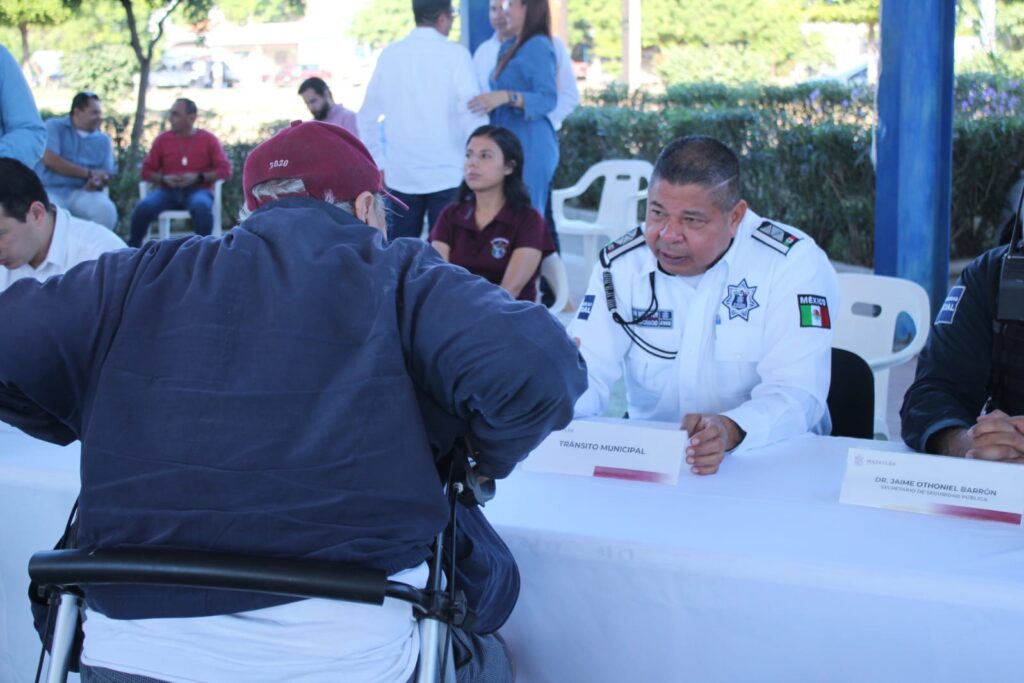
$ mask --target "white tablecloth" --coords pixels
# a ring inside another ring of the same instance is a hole
[[[1008,525],[844,506],[837,503],[847,448],[852,445],[896,448],[900,445],[807,436],[789,443],[729,458],[719,474],[705,479],[683,474],[678,487],[517,471],[499,485],[498,496],[485,510],[516,554],[523,576],[523,589],[517,609],[503,631],[514,649],[521,683],[681,681],[1024,681],[1024,531]],[[30,682],[39,648],[27,608],[27,560],[34,551],[51,547],[60,534],[78,486],[78,445],[61,449],[31,439],[0,425],[0,542],[0,682]]]
[[[676,487],[518,471],[498,486],[498,496],[485,510],[516,556],[523,576],[522,597],[503,632],[517,656],[520,683],[580,681],[859,681],[863,682],[1024,681],[1024,531],[1014,526],[840,505],[837,501],[849,446],[902,449],[901,444],[806,436],[784,444],[727,458],[720,474],[702,479],[685,473]]]
[[[0,562],[0,681],[7,683],[30,683],[33,679],[40,648],[40,642],[33,628],[27,595],[28,579],[27,567],[30,556],[40,550],[52,548],[61,535],[79,487],[78,467],[80,452],[79,443],[63,448],[30,438],[0,422]]]

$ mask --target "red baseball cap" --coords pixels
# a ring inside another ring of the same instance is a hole
[[[323,200],[330,194],[335,202],[351,201],[364,191],[384,193],[404,208],[409,208],[387,192],[383,184],[381,174],[370,154],[358,138],[339,126],[319,121],[293,121],[289,127],[282,130],[253,149],[245,160],[243,171],[243,187],[247,209],[253,210],[272,200],[253,197],[252,188],[259,184],[270,180],[295,178],[303,180],[306,191],[292,196],[308,196]]]

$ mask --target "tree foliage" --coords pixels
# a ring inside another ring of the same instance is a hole
[[[871,25],[877,25],[880,17],[880,0],[813,0],[807,4],[806,15],[807,21],[830,22]]]
[[[223,13],[227,20],[236,23],[263,22],[276,22],[296,20],[302,17],[305,12],[306,0],[217,0],[216,5]]]
[[[82,50],[68,54],[62,61],[62,67],[65,83],[70,89],[77,91],[89,90],[95,92],[104,103],[112,103],[122,100],[131,94],[138,65],[133,51],[126,45],[93,45]]]
[[[415,25],[410,0],[373,0],[355,14],[349,33],[360,43],[378,49],[404,37]]]
[[[59,23],[69,18],[71,14],[80,4],[80,0],[0,0],[0,24],[17,28],[20,34],[22,51],[21,62],[23,64],[28,61],[30,54],[28,31],[29,26],[45,26]]]

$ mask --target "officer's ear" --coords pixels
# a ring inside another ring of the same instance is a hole
[[[741,199],[734,206],[730,211],[729,217],[730,223],[730,232],[733,237],[737,234],[738,228],[744,217],[747,209],[747,203]]]

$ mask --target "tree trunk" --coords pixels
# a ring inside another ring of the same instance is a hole
[[[28,36],[28,26],[27,22],[20,22],[18,25],[21,37],[22,57],[21,56],[20,66],[24,68],[25,64],[29,61],[30,56],[30,52]]]
[[[150,58],[144,58],[139,61],[140,70],[139,75],[139,86],[136,109],[132,129],[130,143],[129,157],[132,162],[139,156],[139,149],[144,126],[144,122],[146,110],[146,101],[151,63]]]

